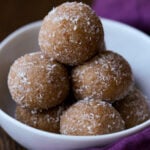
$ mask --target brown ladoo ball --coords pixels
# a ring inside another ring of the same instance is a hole
[[[36,108],[37,109],[46,109],[50,107],[53,107],[59,104],[63,101],[64,101],[68,94],[69,90],[69,83],[67,71],[64,67],[64,66],[54,61],[49,57],[47,55],[43,54],[40,52],[34,52],[36,53],[27,54],[21,57],[14,62],[10,69],[10,71],[8,77],[8,85],[12,98],[19,104],[25,107],[31,108],[32,109]]]
[[[70,108],[63,112],[63,113],[60,120],[60,131],[62,134],[69,135],[95,135],[106,134],[116,132],[124,129],[124,122],[121,117],[117,110],[114,109],[111,104],[107,103],[103,101],[95,100],[91,99],[89,100],[85,99],[87,100],[83,100],[79,101],[70,107]]]
[[[42,51],[48,54],[59,62],[69,65],[76,65],[80,64],[89,59],[97,53],[99,48],[104,47],[104,37],[103,28],[101,22],[99,18],[88,5],[82,3],[72,2],[66,2],[50,11],[48,15],[45,17],[40,30],[39,35],[39,44],[41,48]]]
[[[87,97],[91,98],[104,100],[112,102],[121,98],[122,98],[127,95],[127,94],[133,86],[133,78],[131,69],[128,63],[123,57],[118,54],[111,51],[104,51],[98,56],[97,56],[91,60],[82,65],[75,67],[72,72],[72,81],[74,92],[75,95],[78,100],[83,99]]]
[[[119,101],[115,102],[114,107],[117,109],[124,120],[126,125],[126,128],[130,128],[139,124],[149,119],[150,119],[150,108],[147,101],[143,95],[139,90],[135,88],[130,94],[123,99]]]
[[[26,124],[35,128],[51,132],[58,133],[59,133],[60,127],[60,116],[62,113],[64,109],[64,107],[62,106],[57,106],[53,108],[46,110],[38,111],[32,110],[25,108],[20,107],[22,106],[17,106],[16,109],[15,115],[16,119]]]

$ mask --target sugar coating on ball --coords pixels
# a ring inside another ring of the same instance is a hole
[[[27,54],[21,57],[14,62],[10,69],[8,77],[8,85],[12,99],[16,101],[16,103],[17,103],[25,107],[27,107],[33,109],[46,109],[50,107],[53,107],[59,104],[63,101],[64,101],[68,94],[69,90],[69,83],[68,76],[66,68],[62,65],[56,62],[46,55],[40,52],[37,52],[33,53]]]
[[[95,12],[87,5],[80,2],[81,3],[73,2],[66,2],[50,11],[46,17],[44,18],[39,34],[39,44],[40,46],[42,51],[48,54],[59,62],[70,65],[76,65],[80,64],[89,59],[97,53],[99,48],[103,48],[104,42],[104,37],[103,28],[100,20],[98,16],[96,16]]]
[[[132,72],[130,66],[126,60],[121,56],[118,54],[111,51],[104,51],[98,56],[97,56],[91,60],[82,65],[75,67],[72,72],[72,81],[74,92],[75,95],[78,100],[83,99],[87,97],[91,98],[104,100],[112,102],[121,98],[122,98],[127,95],[127,94],[133,86],[133,77]]]
[[[118,110],[125,122],[126,128],[130,128],[135,126],[149,119],[150,119],[150,107],[146,98],[139,90],[135,88],[134,90],[130,92],[128,96],[127,96],[123,99],[119,101],[115,102],[114,107]]]
[[[60,127],[60,116],[64,110],[64,107],[60,105],[50,109],[46,110],[42,110],[38,111],[36,110],[32,110],[18,106],[16,107],[15,116],[17,120],[21,121],[21,122],[38,129],[55,133],[59,133]]]
[[[102,101],[90,99],[87,99],[79,101],[70,107],[70,108],[63,112],[63,113],[60,120],[60,130],[61,134],[70,135],[95,135],[106,134],[115,132],[120,131],[124,129],[124,122],[121,117],[119,113],[113,108],[111,104]]]

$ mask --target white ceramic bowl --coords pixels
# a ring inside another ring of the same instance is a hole
[[[7,87],[7,77],[10,65],[12,64],[15,59],[26,53],[39,50],[38,41],[38,34],[41,22],[36,22],[21,28],[13,33],[4,40],[0,45],[0,109],[0,124],[3,129],[15,140],[23,146],[29,149],[40,150],[46,150],[50,149],[61,150],[67,150],[91,147],[94,146],[102,146],[108,144],[117,140],[121,138],[132,134],[137,132],[142,129],[150,125],[150,120],[147,121],[135,127],[119,132],[111,134],[94,136],[68,136],[55,134],[42,131],[28,126],[14,119],[14,114],[15,104],[12,100]],[[105,38],[106,44],[108,49],[113,50],[119,53],[125,57],[129,62],[132,67],[134,75],[136,79],[137,84],[148,97],[150,99],[150,62],[150,38],[146,35],[137,30],[130,27],[126,25],[116,22],[104,19],[102,19],[103,24],[105,32]]]

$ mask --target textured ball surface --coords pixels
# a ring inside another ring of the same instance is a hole
[[[27,109],[28,108],[22,108],[21,106],[17,106],[16,109],[15,115],[16,119],[26,124],[35,128],[51,132],[58,133],[59,133],[60,127],[60,116],[62,113],[64,109],[64,107],[62,106],[57,106],[53,108],[46,110],[39,111]]]
[[[83,100],[79,101],[70,107],[70,108],[63,112],[63,113],[60,120],[60,131],[62,134],[71,135],[95,135],[106,134],[116,132],[124,129],[124,122],[121,117],[119,113],[113,108],[111,104],[102,101],[96,100],[91,99],[89,100]]]
[[[42,51],[48,54],[59,62],[70,65],[76,65],[80,64],[89,59],[97,53],[102,48],[104,48],[104,37],[103,28],[100,20],[93,11],[88,5],[82,3],[72,2],[66,2],[50,11],[48,15],[44,18],[39,34],[39,44],[41,48]]]
[[[34,52],[36,53],[27,54],[21,57],[14,62],[10,69],[10,71],[8,77],[8,85],[12,98],[19,104],[25,107],[31,108],[32,109],[36,108],[37,109],[46,109],[50,107],[53,107],[59,104],[63,101],[64,101],[68,94],[69,90],[69,83],[68,76],[66,68],[62,65],[54,61],[49,57],[47,55],[43,54],[40,52]]]
[[[118,54],[111,51],[104,51],[98,56],[97,56],[91,60],[82,65],[75,67],[72,72],[72,81],[74,92],[75,95],[78,100],[83,99],[87,97],[97,99],[104,100],[112,102],[121,98],[122,98],[127,95],[128,91],[129,92],[133,85],[133,79],[132,72],[130,66],[126,60],[121,56]]]
[[[149,119],[150,119],[150,108],[148,102],[144,96],[139,90],[135,88],[134,90],[130,92],[128,96],[127,96],[123,99],[119,101],[115,102],[114,107],[117,109],[124,120],[126,125],[126,128],[130,128],[139,124]]]

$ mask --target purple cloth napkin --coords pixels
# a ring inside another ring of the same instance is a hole
[[[147,128],[142,131],[128,137],[126,137],[112,144],[102,148],[91,148],[86,150],[150,150],[150,127],[148,128]]]
[[[135,27],[149,34],[150,34],[150,0],[94,0],[92,7],[96,11],[97,15],[107,18],[123,22],[130,25]]]

